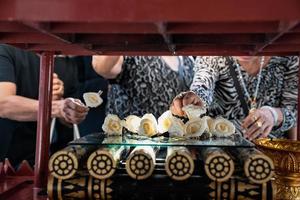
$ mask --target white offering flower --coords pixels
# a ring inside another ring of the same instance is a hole
[[[107,134],[110,135],[122,135],[123,122],[120,119],[117,115],[109,114],[106,117],[102,126],[103,131]]]
[[[209,135],[209,137],[212,137],[212,127],[214,119],[209,116],[206,116],[202,117],[202,120],[205,120],[207,125],[206,131]]]
[[[233,123],[226,119],[221,117],[214,119],[212,125],[211,123],[211,128],[210,130],[212,134],[218,137],[227,137],[235,133],[235,127]]]
[[[170,136],[183,136],[185,131],[185,126],[182,120],[178,118],[174,117],[172,117],[171,125],[168,130]]]
[[[158,130],[157,129],[157,121],[153,114],[145,114],[142,118],[141,122],[140,123],[139,130],[139,134],[148,136],[150,137],[157,134]]]
[[[184,136],[189,137],[198,137],[202,135],[205,131],[207,128],[207,126],[206,121],[200,118],[192,118],[194,119],[190,119],[187,123],[186,121],[185,128],[185,132]]]
[[[85,102],[86,106],[91,107],[97,107],[103,103],[103,99],[100,96],[101,93],[89,92],[83,94],[83,98]]]
[[[205,114],[206,112],[206,108],[202,106],[198,106],[191,104],[184,106],[182,109],[186,114],[189,120],[190,119],[195,118],[199,118],[201,114]]]
[[[165,112],[158,118],[158,132],[160,133],[164,133],[168,131],[171,125],[173,116],[172,115],[171,111],[169,110]]]
[[[147,119],[157,122],[155,116],[153,114],[149,113],[145,114],[142,116],[142,119]]]
[[[135,115],[131,115],[127,116],[124,120],[124,127],[129,131],[134,133],[138,133],[139,128],[141,120],[141,118]]]

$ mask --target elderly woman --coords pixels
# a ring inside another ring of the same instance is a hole
[[[264,56],[260,57],[248,56],[242,57],[199,57],[196,59],[194,80],[191,86],[190,91],[182,93],[173,100],[171,107],[172,113],[180,116],[184,115],[182,107],[189,104],[204,106],[208,108],[207,114],[213,117],[222,116],[232,121],[240,132],[247,138],[251,140],[260,137],[266,137],[272,135],[276,137],[288,137],[285,131],[295,128],[297,113],[298,76],[299,58],[295,56],[285,57],[272,57]]]

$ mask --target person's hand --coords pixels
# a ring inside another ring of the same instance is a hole
[[[203,102],[201,100],[194,92],[188,91],[189,92],[185,92],[178,95],[174,98],[172,103],[170,109],[172,113],[173,114],[179,116],[184,116],[185,114],[183,110],[181,109],[185,106],[191,104],[199,106],[203,106]]]
[[[263,108],[259,108],[249,113],[249,114],[244,120],[242,124],[242,126],[245,130],[245,137],[249,139],[249,140],[253,140],[257,138],[266,137],[268,136],[274,126],[274,119],[272,114],[269,109]]]
[[[51,110],[52,108],[51,113],[51,117],[54,118],[63,118],[62,113],[63,106],[64,104],[64,100],[53,100],[52,103]]]
[[[63,99],[62,112],[63,113],[61,113],[65,121],[72,124],[78,124],[82,122],[85,118],[89,110],[89,108],[84,105],[79,99],[68,98],[64,100]]]
[[[63,81],[61,81],[56,73],[54,73],[53,76],[53,81],[52,96],[52,100],[59,100],[63,97],[64,93],[64,85]]]

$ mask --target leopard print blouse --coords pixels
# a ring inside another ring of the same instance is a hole
[[[183,57],[179,56],[179,64],[178,71],[172,70],[164,60],[159,56],[133,56],[129,57],[124,57],[124,60],[121,73],[119,74],[117,78],[111,81],[111,86],[108,94],[107,113],[116,114],[122,119],[130,114],[134,114],[140,116],[147,113],[153,113],[157,118],[164,112],[169,109],[169,107],[174,97],[180,92],[188,90],[192,81],[193,75],[193,69],[194,61],[192,57]]]
[[[213,117],[221,115],[232,121],[241,133],[241,122],[246,116],[243,110],[234,85],[234,82],[230,75],[229,64],[233,64],[237,74],[238,74],[237,67],[240,67],[238,62],[230,62],[231,57],[197,57],[195,64],[195,74],[191,88],[209,107],[208,114]],[[296,125],[297,111],[298,79],[299,57],[295,56],[288,57],[271,57],[266,67],[262,68],[261,81],[258,92],[257,99],[259,106],[269,106],[281,108],[284,117],[282,125],[279,127],[273,127],[272,134],[276,137],[285,137],[284,132],[292,127]],[[258,80],[257,76],[251,76],[241,68],[242,73],[245,84],[250,95],[254,94],[255,89]]]

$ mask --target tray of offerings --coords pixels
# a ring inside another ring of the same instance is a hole
[[[145,198],[144,194],[151,199],[159,199],[163,197],[167,199],[236,199],[240,198],[259,199],[272,199],[272,192],[271,181],[273,177],[274,164],[270,158],[256,149],[254,144],[238,134],[232,124],[227,120],[218,118],[214,119],[205,117],[189,120],[179,120],[175,127],[168,122],[168,118],[161,118],[157,121],[150,115],[140,119],[131,116],[121,121],[116,115],[108,115],[102,127],[103,131],[91,134],[73,141],[65,148],[52,155],[49,161],[49,171],[48,192],[51,199],[62,199],[68,197],[77,197],[80,190],[80,199],[136,199]],[[134,192],[137,186],[140,192]],[[161,123],[168,127],[162,127]],[[136,121],[140,123],[131,123]]]

